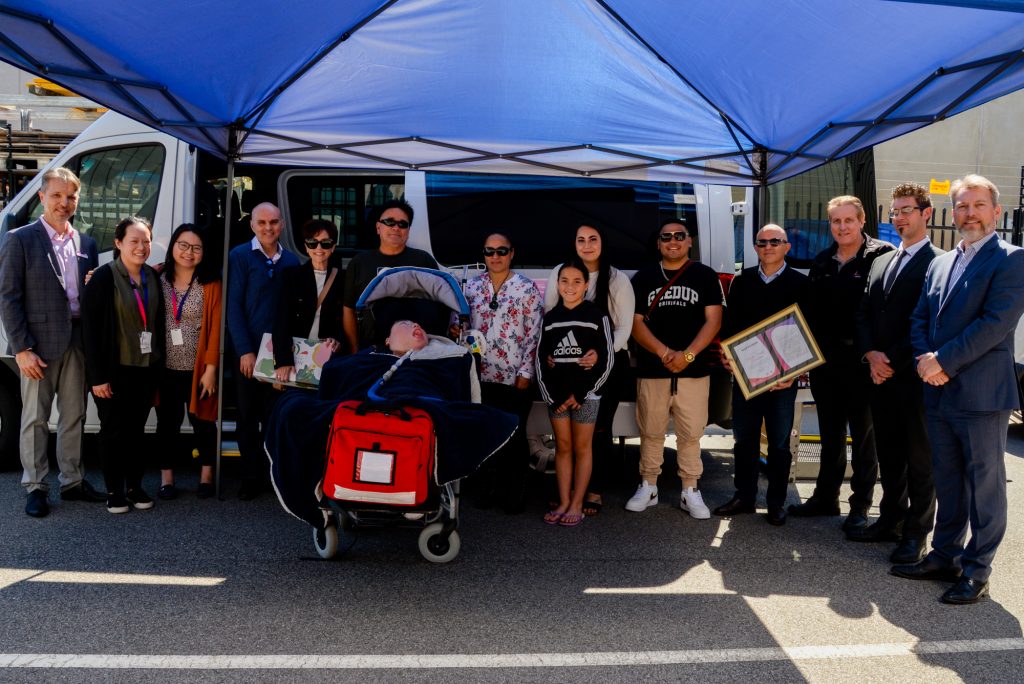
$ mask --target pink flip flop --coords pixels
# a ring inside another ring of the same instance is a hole
[[[585,514],[562,514],[560,519],[557,524],[561,526],[573,527],[582,523],[585,518]]]
[[[552,510],[544,515],[543,519],[546,524],[551,525],[558,525],[563,518],[564,514],[559,512],[555,510]]]

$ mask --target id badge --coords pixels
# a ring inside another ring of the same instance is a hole
[[[143,354],[148,354],[152,353],[152,332],[148,331],[143,331],[139,333],[140,352]]]
[[[182,330],[179,328],[175,328],[170,330],[172,345],[176,346],[180,346],[184,344]]]

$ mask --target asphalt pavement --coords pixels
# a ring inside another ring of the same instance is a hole
[[[677,509],[679,483],[670,464],[661,480],[661,504],[641,514],[626,512],[622,506],[635,487],[636,445],[626,446],[621,484],[607,496],[604,511],[576,528],[549,527],[541,522],[546,496],[538,486],[524,515],[477,509],[463,500],[460,557],[445,566],[423,561],[413,530],[365,530],[341,540],[346,552],[332,562],[317,559],[308,526],[285,513],[271,493],[248,503],[234,497],[238,486],[228,479],[223,500],[197,500],[195,475],[180,475],[181,498],[126,515],[109,515],[101,504],[62,503],[51,493],[52,513],[42,521],[25,516],[18,472],[0,474],[0,682],[194,682],[309,681],[630,682],[634,681],[885,682],[1019,681],[1024,667],[1024,567],[1019,561],[1024,540],[1024,428],[1013,426],[1007,458],[1010,525],[992,576],[991,599],[975,606],[948,607],[937,600],[946,585],[897,579],[886,574],[892,545],[846,542],[839,529],[842,518],[791,519],[781,528],[770,527],[761,514],[697,521]],[[705,438],[703,496],[712,507],[731,498],[731,438],[710,435]],[[790,486],[791,503],[811,494],[812,481]],[[145,483],[154,494],[158,483],[155,469]],[[99,485],[100,473],[92,466],[88,477]]]

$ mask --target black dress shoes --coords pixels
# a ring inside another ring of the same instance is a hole
[[[954,565],[937,560],[930,556],[926,557],[918,563],[892,566],[889,571],[892,575],[908,579],[921,580],[934,580],[954,583],[959,581],[961,577],[961,570]]]
[[[50,509],[47,501],[48,495],[46,491],[41,489],[36,489],[29,492],[25,510],[26,514],[32,517],[38,518],[42,518],[48,515]]]
[[[976,603],[987,596],[989,592],[988,587],[988,582],[980,581],[966,577],[962,577],[958,583],[944,593],[940,599],[943,603],[959,605],[972,604]]]
[[[767,517],[768,523],[774,526],[781,526],[785,524],[786,520],[786,510],[781,506],[772,506],[768,508]]]
[[[846,535],[849,540],[861,542],[895,542],[900,540],[901,536],[901,523],[894,526],[881,520],[877,521],[864,527],[847,530]],[[911,563],[915,562],[921,558],[917,558],[904,562]]]
[[[793,504],[788,507],[788,512],[797,517],[836,516],[840,514],[839,502],[836,500],[826,502],[812,497],[802,504]]]
[[[865,511],[858,509],[852,509],[842,525],[842,530],[847,533],[857,530],[865,530],[868,526],[868,519]]]
[[[890,561],[895,564],[915,564],[924,558],[927,552],[926,539],[922,537],[904,537],[890,556]]]
[[[66,501],[81,501],[97,503],[106,501],[107,495],[96,490],[88,481],[83,479],[78,485],[61,491],[60,496],[61,500]]]
[[[730,501],[714,509],[713,513],[718,516],[731,516],[739,514],[748,514],[756,512],[756,508],[755,503],[745,501],[738,496],[734,496]]]

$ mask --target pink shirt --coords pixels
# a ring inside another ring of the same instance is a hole
[[[75,236],[75,230],[68,224],[64,235],[59,235],[55,229],[44,219],[39,217],[49,236],[53,253],[55,259],[49,259],[50,264],[61,283],[66,293],[73,318],[79,317],[80,313],[78,262],[78,241]]]

